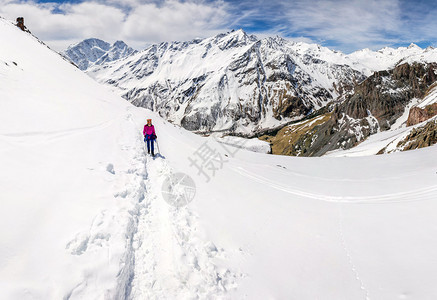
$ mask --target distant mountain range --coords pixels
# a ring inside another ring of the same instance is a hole
[[[111,62],[130,55],[136,53],[137,51],[129,47],[122,41],[117,41],[112,45],[99,39],[91,38],[71,46],[62,54],[68,58],[78,66],[80,70],[85,70],[94,65],[100,65]]]
[[[120,55],[119,59],[106,59],[104,55],[97,57],[92,50],[101,48],[102,41],[93,39],[82,46],[68,50],[79,49],[87,73],[99,82],[116,87],[124,98],[136,105],[156,111],[163,117],[192,131],[208,134],[214,132],[245,136],[262,136],[273,144],[274,153],[294,155],[322,155],[328,151],[353,147],[373,133],[391,128],[414,97],[423,97],[435,80],[437,49],[430,47],[423,49],[413,44],[395,49],[386,47],[378,51],[364,49],[347,55],[318,45],[290,41],[277,36],[260,39],[241,30],[237,30],[207,38],[183,42],[167,42],[151,46],[143,51]],[[318,122],[311,122],[311,134],[306,130],[292,137],[282,134],[280,138],[276,136],[283,127],[304,120],[314,120]],[[333,143],[334,132],[338,132]]]

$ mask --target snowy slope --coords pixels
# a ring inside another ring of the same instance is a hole
[[[234,148],[209,138],[200,137],[165,121],[150,111],[132,106],[96,83],[33,38],[0,18],[0,165],[0,193],[2,200],[0,215],[0,299],[260,299],[432,299],[437,297],[435,249],[437,245],[436,206],[437,147],[389,155],[352,158],[300,158],[268,155]],[[176,172],[184,172],[194,180],[196,190],[193,202],[178,208],[167,204],[161,192],[163,182]],[[143,120],[152,116],[156,127],[161,155],[154,159],[145,155],[141,135]],[[214,159],[200,173],[193,162],[202,163],[199,150],[210,149]]]
[[[176,127],[157,123],[162,137],[160,147],[165,150],[166,161],[177,171],[187,172],[195,181],[197,189],[195,200],[189,205],[199,213],[200,220],[217,248],[223,249],[232,264],[230,270],[242,275],[237,288],[230,292],[231,298],[264,299],[268,298],[327,299],[359,299],[364,298],[389,299],[409,295],[412,300],[437,296],[437,291],[431,283],[437,275],[433,270],[437,266],[432,254],[437,243],[433,213],[426,210],[434,209],[437,194],[436,177],[437,162],[435,146],[423,150],[391,155],[356,158],[298,158],[266,155],[240,150],[232,157],[233,148],[226,149],[212,140],[196,137],[189,138],[182,132],[178,134]],[[193,153],[205,143],[220,153],[225,161],[222,169],[218,163],[215,175],[206,170],[211,179],[206,183],[207,178],[191,165],[189,158],[197,158]]]
[[[112,45],[99,39],[94,38],[90,38],[69,47],[62,53],[78,66],[81,70],[85,70],[94,65],[100,65],[117,60],[130,55],[136,53],[137,51],[129,47],[122,41],[117,41]]]
[[[101,298],[116,291],[116,278],[125,249],[125,236],[128,224],[128,211],[132,206],[132,201],[118,201],[114,196],[115,191],[121,188],[115,184],[127,169],[135,169],[133,158],[127,154],[136,133],[127,121],[127,105],[117,97],[103,89],[56,53],[43,46],[35,39],[4,20],[0,19],[0,138],[1,157],[0,188],[2,207],[0,214],[0,299],[55,299],[66,298],[75,289],[87,286],[87,298]],[[111,230],[102,234],[97,228]],[[114,218],[105,220],[104,216]]]
[[[427,106],[432,104],[437,103],[437,84],[432,87],[428,93],[423,99],[423,100],[419,102],[417,106],[421,108],[425,108]]]

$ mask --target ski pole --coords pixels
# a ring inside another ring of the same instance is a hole
[[[160,153],[159,144],[157,139],[156,137],[156,142],[158,150],[158,153]]]

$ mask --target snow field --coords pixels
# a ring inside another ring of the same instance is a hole
[[[437,193],[437,146],[382,156],[301,158],[269,155],[240,149],[231,155],[215,138],[202,138],[166,122],[155,113],[134,107],[96,83],[31,37],[4,20],[0,20],[0,61],[18,63],[0,66],[0,192],[2,207],[0,213],[0,299],[176,299],[433,299],[437,297],[435,250],[437,246],[437,229],[435,217]],[[184,172],[196,183],[196,196],[187,206],[175,208],[163,200],[161,192],[162,183],[171,173]],[[225,159],[215,172],[205,169],[211,177],[209,181],[190,162],[204,145]],[[145,155],[141,131],[146,118],[152,118],[157,132],[161,156],[154,159]]]

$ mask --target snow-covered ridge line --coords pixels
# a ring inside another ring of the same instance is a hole
[[[62,53],[60,53],[54,50],[48,45],[43,41],[41,40],[36,36],[30,32],[24,32],[34,39],[39,43],[58,55],[64,60],[70,63],[72,63],[71,60]],[[0,17],[0,21],[7,23],[15,27],[16,27],[16,24],[12,21],[6,19],[1,16]]]
[[[88,69],[87,73],[98,81],[113,87],[125,98],[136,106],[145,107],[156,111],[165,118],[189,130],[199,132],[217,132],[222,131],[248,135],[287,124],[325,106],[332,101],[341,102],[349,95],[353,93],[354,86],[376,71],[391,69],[400,63],[437,61],[437,50],[432,48],[422,49],[416,46],[402,47],[397,49],[385,48],[378,51],[362,50],[347,55],[318,45],[291,41],[278,37],[259,38],[246,34],[242,29],[206,38],[183,42],[169,42],[153,45],[142,51],[118,61]]]
[[[161,43],[122,60],[100,67],[91,68],[87,73],[99,81],[107,84],[116,86],[125,97],[136,105],[146,107],[157,111],[166,118],[190,130],[203,131],[214,131],[225,130],[242,133],[277,126],[318,109],[333,99],[348,92],[355,81],[359,81],[365,78],[363,74],[355,71],[345,64],[332,63],[309,55],[298,53],[299,45],[277,38],[259,40],[252,36],[248,36],[242,29],[230,33],[218,35],[214,37],[186,42]],[[332,55],[336,55],[333,51],[323,48]]]

